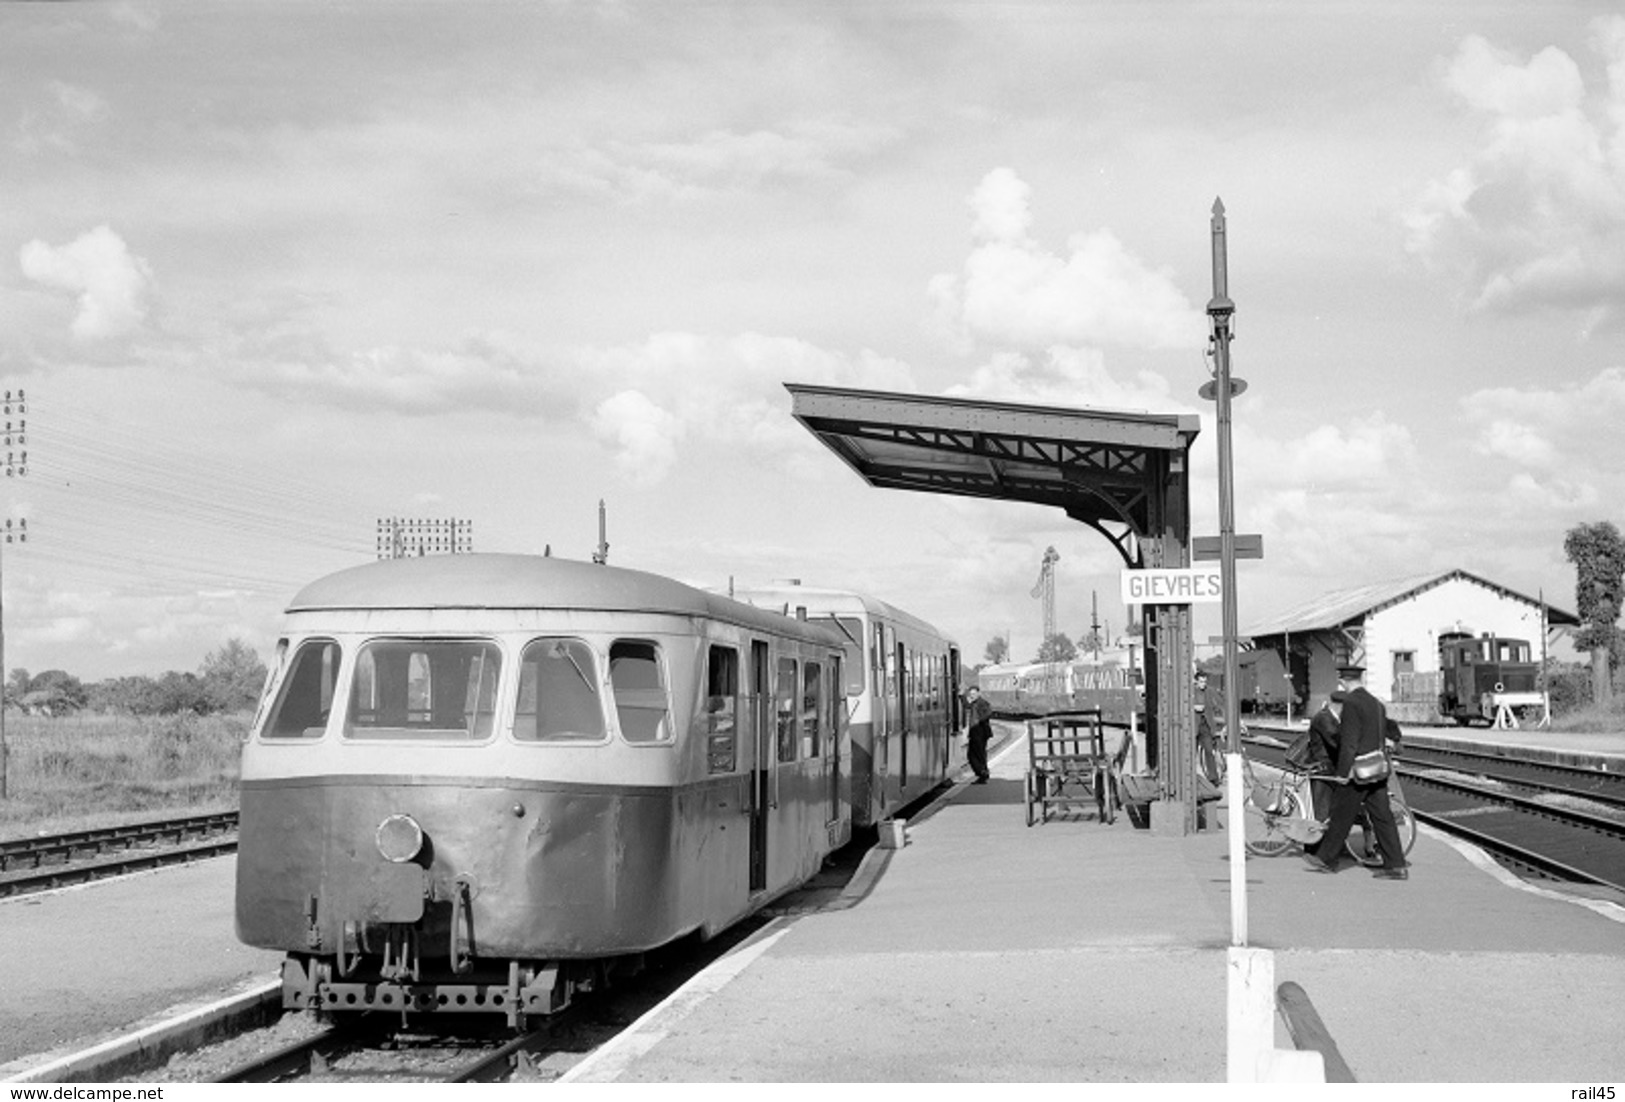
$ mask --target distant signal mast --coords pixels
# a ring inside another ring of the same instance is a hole
[[[1042,557],[1039,578],[1030,595],[1042,601],[1043,633],[1041,639],[1041,645],[1055,635],[1055,605],[1054,564],[1060,559],[1055,547],[1049,546]]]

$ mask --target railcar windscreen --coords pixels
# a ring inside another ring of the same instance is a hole
[[[844,692],[848,695],[861,695],[865,688],[865,668],[863,642],[863,623],[859,618],[830,616],[826,618],[846,638],[842,645],[844,658],[843,665],[846,682]]]
[[[531,641],[523,651],[513,737],[522,741],[601,740],[607,735],[594,651],[579,639],[548,637]]]
[[[309,639],[300,644],[284,676],[275,707],[268,717],[261,736],[270,739],[317,739],[324,733],[332,707],[334,689],[341,656],[339,645],[331,640]]]
[[[370,639],[357,655],[345,725],[345,737],[364,739],[486,739],[492,733],[502,653],[493,642],[477,640],[413,639]]]

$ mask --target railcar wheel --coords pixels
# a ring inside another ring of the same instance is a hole
[[[1268,857],[1277,856],[1287,851],[1294,843],[1283,829],[1284,823],[1299,814],[1299,803],[1291,789],[1268,789],[1272,797],[1279,801],[1273,811],[1267,811],[1255,803],[1255,790],[1249,789],[1243,805],[1244,847],[1251,854]]]

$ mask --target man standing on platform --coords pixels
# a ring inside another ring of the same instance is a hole
[[[971,686],[966,693],[967,751],[967,761],[976,777],[975,784],[987,784],[989,777],[987,758],[987,747],[992,735],[991,728],[992,707],[990,702],[983,698],[978,687]]]
[[[1388,797],[1386,777],[1370,782],[1356,782],[1352,776],[1355,759],[1362,754],[1383,749],[1387,718],[1384,705],[1364,688],[1364,668],[1346,665],[1337,670],[1344,695],[1339,725],[1337,755],[1333,774],[1342,781],[1334,786],[1329,826],[1314,850],[1305,850],[1305,860],[1313,872],[1334,873],[1355,819],[1363,808],[1382,855],[1383,867],[1373,873],[1379,879],[1407,880],[1408,874],[1402,846]]]

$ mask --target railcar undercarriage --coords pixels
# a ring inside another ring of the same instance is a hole
[[[339,958],[290,953],[282,965],[283,1007],[313,1011],[323,1018],[362,1012],[398,1012],[403,1015],[444,1014],[501,1014],[511,1028],[524,1029],[528,1019],[556,1014],[567,1008],[575,995],[602,989],[613,975],[630,975],[642,969],[642,953],[601,961],[516,961],[471,962],[463,972],[454,973],[446,960],[422,960],[408,943],[405,952],[347,958],[341,973]]]

